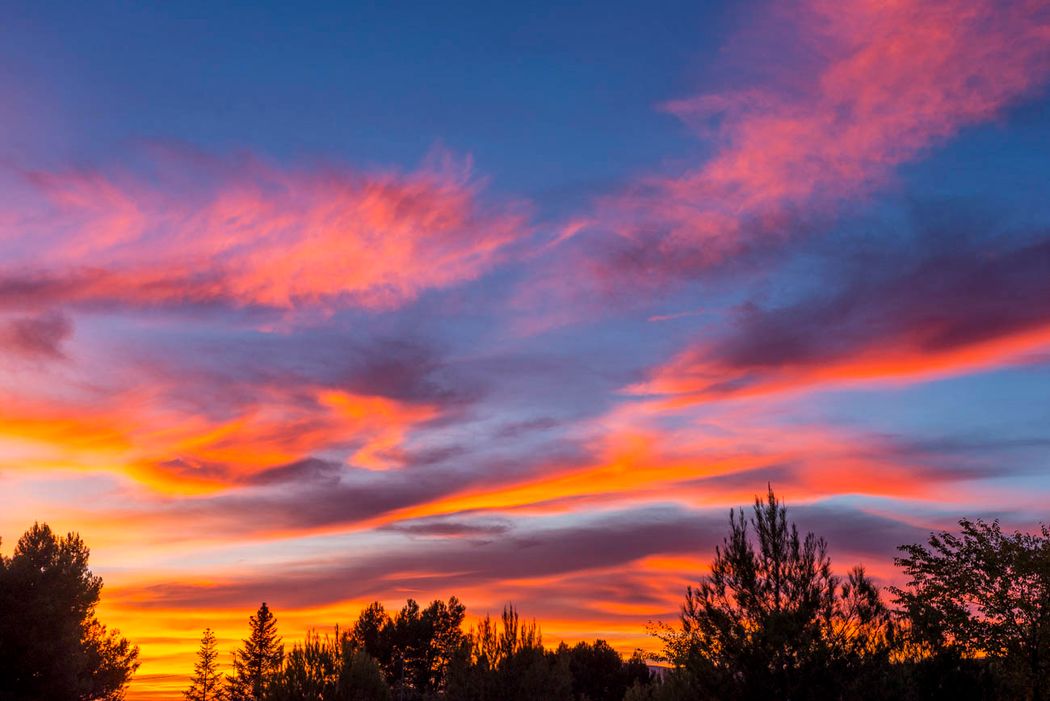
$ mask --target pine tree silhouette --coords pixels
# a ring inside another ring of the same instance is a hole
[[[267,690],[275,674],[279,672],[283,661],[283,646],[280,638],[277,634],[277,621],[264,601],[256,614],[249,618],[250,636],[243,643],[242,648],[233,653],[233,675],[227,678],[227,687],[230,701],[263,701]]]
[[[218,654],[216,636],[210,628],[206,628],[203,633],[192,680],[190,688],[183,693],[187,701],[220,701],[225,696],[218,670]]]

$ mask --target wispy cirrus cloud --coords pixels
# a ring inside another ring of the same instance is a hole
[[[685,97],[663,105],[712,142],[712,154],[701,164],[676,173],[645,176],[621,193],[603,198],[588,225],[593,235],[573,234],[588,241],[571,264],[588,270],[608,290],[621,290],[624,284],[659,287],[731,260],[754,249],[781,243],[820,226],[849,202],[862,201],[892,183],[897,166],[916,159],[969,126],[996,119],[1018,101],[1041,90],[1050,74],[1050,12],[1044,2],[1029,0],[1014,3],[907,0],[897,2],[804,0],[771,9],[766,30],[755,30],[729,47],[727,63],[744,62],[764,43],[782,48],[774,83]],[[579,286],[578,278],[552,286]]]
[[[465,161],[438,154],[414,170],[270,162],[257,155],[217,156],[154,146],[89,167],[0,168],[0,503],[6,534],[38,518],[82,531],[107,582],[106,604],[149,656],[145,673],[164,673],[175,697],[203,625],[219,626],[229,647],[239,642],[246,616],[263,598],[277,605],[287,641],[310,626],[350,621],[362,600],[460,595],[476,613],[513,599],[558,638],[602,634],[623,650],[646,645],[644,623],[655,616],[673,617],[686,583],[703,573],[726,526],[726,512],[772,484],[802,526],[830,536],[837,566],[870,556],[887,576],[894,547],[974,508],[1037,514],[1045,499],[1044,432],[1037,385],[1024,406],[1005,409],[1003,434],[928,397],[938,427],[916,426],[884,406],[861,418],[835,413],[854,396],[788,394],[846,384],[878,387],[1023,362],[1050,347],[1050,252],[1045,231],[973,231],[941,244],[894,249],[897,234],[875,242],[877,260],[852,261],[840,250],[826,268],[814,263],[814,248],[865,238],[852,214],[882,215],[880,196],[913,181],[898,172],[978,125],[1017,117],[1011,110],[1042,90],[1050,74],[1050,13],[1044,1],[800,0],[768,6],[767,18],[724,48],[723,74],[708,73],[709,90],[659,105],[704,140],[703,157],[676,154],[641,177],[605,172],[585,192],[552,182],[558,193],[607,192],[591,204],[536,198],[545,211],[493,194]],[[677,291],[664,310],[651,309],[652,291]],[[536,295],[553,291],[553,303],[535,312]],[[616,169],[599,158],[587,170]]]
[[[64,304],[139,307],[218,304],[233,307],[261,307],[281,310],[352,307],[389,310],[414,299],[423,292],[471,280],[488,270],[528,228],[520,204],[485,205],[481,197],[482,182],[472,176],[469,160],[457,162],[448,154],[438,154],[413,173],[369,172],[331,165],[294,168],[280,167],[253,156],[226,158],[156,149],[144,169],[77,169],[25,172],[20,197],[7,199],[0,238],[9,253],[0,269],[0,308],[42,308]]]

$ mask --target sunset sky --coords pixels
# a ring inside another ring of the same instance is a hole
[[[702,575],[735,507],[772,485],[801,525],[825,535],[840,569],[861,561],[882,582],[892,581],[894,548],[967,515],[1027,527],[1050,516],[1050,11],[1047,0],[802,0],[797,2],[251,3],[59,3],[5,2],[0,27],[0,526],[4,554],[34,520],[82,533],[105,585],[100,616],[142,647],[131,699],[176,699],[190,672],[201,629],[215,627],[226,662],[260,600],[269,602],[289,643],[309,628],[350,624],[363,604],[458,595],[477,616],[511,602],[541,622],[546,643],[603,637],[623,651],[653,646],[645,622],[674,619],[686,585]]]

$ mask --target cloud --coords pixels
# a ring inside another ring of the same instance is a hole
[[[142,608],[221,608],[237,606],[247,609],[262,599],[282,608],[312,607],[388,595],[392,587],[409,592],[432,592],[446,596],[470,588],[500,587],[506,582],[540,580],[547,588],[544,609],[562,600],[558,584],[564,576],[595,573],[591,580],[596,599],[658,605],[657,597],[641,603],[629,588],[605,587],[600,572],[612,569],[639,576],[638,585],[647,580],[639,561],[661,555],[694,555],[706,563],[728,531],[728,509],[685,509],[671,504],[583,515],[571,524],[558,524],[539,519],[493,538],[456,537],[413,541],[329,557],[322,562],[288,562],[262,576],[220,576],[207,585],[184,582],[151,583],[115,592],[116,600],[129,599]],[[887,516],[833,503],[789,507],[789,516],[804,529],[831,536],[832,553],[888,558],[898,544],[920,540],[927,530]],[[582,604],[571,591],[567,599],[578,613]],[[835,563],[843,570],[851,564],[839,557]],[[750,513],[750,498],[740,505]],[[527,593],[529,586],[520,583],[519,589]],[[543,610],[526,613],[542,615]]]
[[[72,321],[64,314],[53,312],[38,315],[17,317],[0,323],[0,351],[29,358],[51,360],[64,358],[65,354],[62,348],[63,343],[71,336],[73,329]]]
[[[1011,106],[1040,89],[1050,75],[1050,12],[1043,1],[1027,0],[1005,4],[988,0],[960,4],[949,0],[903,0],[899,2],[806,0],[771,9],[766,31],[754,31],[728,48],[733,60],[742,64],[769,45],[782,48],[771,84],[686,97],[663,106],[712,141],[713,152],[705,162],[678,173],[648,176],[622,192],[602,200],[587,232],[576,232],[571,241],[588,240],[572,256],[572,268],[589,272],[609,294],[623,294],[625,280],[644,286],[661,286],[733,260],[753,250],[780,244],[800,233],[819,230],[847,204],[862,201],[891,184],[897,166],[916,159],[969,126],[995,119]],[[548,284],[576,289],[582,283],[579,274]]]
[[[942,242],[945,248],[922,255],[912,250],[847,264],[847,281],[840,289],[782,307],[762,307],[751,302],[740,309],[731,331],[722,339],[701,340],[634,388],[636,392],[678,395],[692,401],[811,388],[827,384],[897,381],[935,378],[1021,362],[1050,346],[1050,239],[1045,238],[1011,250],[972,246],[953,238]]]
[[[346,306],[389,310],[411,301],[424,292],[474,279],[492,267],[525,232],[525,219],[519,205],[491,207],[481,201],[481,184],[470,174],[470,165],[440,153],[414,173],[362,172],[339,166],[283,168],[254,157],[222,158],[157,149],[144,172],[91,170],[37,171],[26,173],[27,193],[7,203],[0,238],[10,252],[0,270],[0,306],[46,306],[60,302],[121,307],[215,304],[236,307],[261,307],[287,311],[314,308],[329,311]]]
[[[512,523],[507,520],[485,520],[471,521],[440,518],[392,523],[380,528],[413,536],[432,538],[463,538],[488,539],[505,534],[513,528]]]
[[[361,395],[323,387],[269,385],[253,387],[253,396],[228,403],[215,415],[203,404],[191,407],[177,401],[163,382],[156,382],[80,402],[22,401],[0,412],[0,438],[6,447],[0,466],[22,470],[41,469],[103,469],[121,472],[160,491],[170,493],[211,492],[255,479],[273,481],[285,473],[273,471],[275,465],[286,465],[319,453],[335,454],[361,470],[383,470],[401,467],[401,445],[410,431],[439,415],[439,409],[425,404],[402,403],[379,396]]]
[[[138,590],[121,592],[114,596],[134,598],[140,607],[204,607],[245,606],[250,601],[265,600],[284,607],[314,606],[349,599],[375,596],[388,591],[394,581],[401,587],[426,586],[454,594],[456,587],[511,579],[541,577],[621,565],[653,553],[685,552],[712,547],[725,524],[725,514],[690,514],[674,507],[615,512],[572,525],[555,525],[492,539],[449,538],[406,547],[394,547],[331,559],[324,566],[308,562],[282,566],[280,575],[266,578],[233,580],[206,586],[178,583],[151,585]]]

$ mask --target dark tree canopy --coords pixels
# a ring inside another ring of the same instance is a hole
[[[558,647],[557,654],[567,657],[572,680],[573,697],[580,701],[621,701],[628,689],[636,684],[646,684],[649,680],[649,669],[638,653],[625,662],[621,655],[604,640],[599,639],[592,644],[581,642],[571,647],[563,644]]]
[[[468,633],[468,642],[462,649],[450,672],[449,697],[469,701],[529,701],[540,698],[556,701],[570,701],[572,697],[572,681],[568,658],[545,650],[540,630],[535,622],[522,622],[514,606],[506,606],[498,622],[487,615]]]
[[[710,574],[695,588],[689,587],[681,616],[681,628],[661,630],[667,659],[687,672],[694,697],[717,699],[779,699],[836,698],[838,691],[858,682],[872,665],[885,663],[889,656],[890,616],[875,587],[858,566],[844,582],[833,574],[825,542],[811,533],[801,536],[770,488],[765,501],[756,498],[750,521],[742,511],[730,513],[730,534],[716,551]]]
[[[265,602],[249,620],[249,635],[233,656],[232,674],[219,680],[217,640],[209,628],[203,634],[186,701],[679,701],[720,701],[752,699],[910,701],[923,699],[1044,701],[1050,682],[1050,528],[1004,534],[998,522],[960,520],[960,533],[931,533],[928,543],[903,546],[896,563],[910,579],[904,587],[891,587],[899,609],[888,609],[878,588],[856,566],[843,577],[834,574],[824,541],[811,533],[801,535],[770,488],[765,499],[755,499],[752,517],[731,510],[729,534],[716,550],[709,574],[687,590],[679,627],[657,626],[668,666],[654,674],[639,653],[627,660],[602,639],[545,649],[536,621],[523,621],[512,605],[464,630],[465,608],[455,596],[423,606],[410,598],[393,616],[378,601],[366,607],[348,631],[322,636],[311,631],[285,655],[274,615]],[[88,549],[76,534],[59,537],[39,523],[23,535],[10,558],[0,555],[0,701],[120,701],[137,664],[138,650],[115,631],[108,631],[94,616],[103,583],[88,570]]]
[[[1045,699],[1050,688],[1050,529],[1044,525],[1037,534],[1003,532],[998,521],[988,522],[962,519],[959,534],[947,532],[931,534],[927,545],[915,544],[900,547],[904,555],[895,561],[911,579],[905,588],[892,589],[909,623],[908,634],[920,653],[943,663],[948,659],[982,659],[994,665],[1002,693],[1013,698]]]
[[[372,603],[362,611],[349,636],[350,645],[365,652],[377,661],[399,696],[422,697],[442,692],[446,686],[449,665],[464,644],[462,625],[466,608],[453,596],[446,601],[434,600],[424,609],[415,600],[409,599],[401,610],[391,618],[379,602]]]
[[[366,652],[349,647],[344,649],[343,666],[339,681],[337,697],[338,701],[390,701],[392,696],[388,685],[385,680],[381,669],[376,660]]]
[[[336,699],[343,662],[343,649],[345,637],[336,630],[334,637],[328,636],[321,637],[317,633],[309,632],[303,642],[295,644],[289,653],[285,656],[283,666],[271,685],[267,698],[271,701],[295,701],[299,699],[323,700]]]
[[[103,582],[88,569],[89,550],[77,534],[58,536],[45,524],[35,524],[21,537],[10,559],[0,556],[0,701],[65,701],[114,700],[122,698],[126,686],[137,666],[138,649],[114,631],[110,631],[94,617]]]

